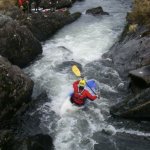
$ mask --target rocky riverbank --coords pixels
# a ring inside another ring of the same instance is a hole
[[[150,40],[149,32],[150,30],[149,26],[149,22],[150,18],[147,15],[147,10],[149,7],[148,3],[145,0],[144,4],[139,1],[135,1],[132,12],[128,14],[127,19],[127,24],[122,35],[121,36],[119,41],[111,48],[109,52],[103,55],[104,58],[109,58],[111,59],[113,63],[113,67],[118,71],[123,80],[129,83],[128,88],[125,90],[128,90],[128,94],[127,94],[125,99],[121,99],[125,101],[123,101],[111,107],[111,114],[117,116],[125,117],[127,118],[146,119],[150,119],[149,111],[150,105],[150,96],[149,92],[150,86]],[[140,9],[139,7],[143,8],[146,7],[147,9]],[[141,23],[139,19],[143,21]]]

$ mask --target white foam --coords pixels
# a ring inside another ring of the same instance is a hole
[[[122,129],[117,129],[117,132],[122,133],[126,133],[140,136],[150,137],[150,133],[147,133],[136,130],[131,129],[127,129],[121,128]]]

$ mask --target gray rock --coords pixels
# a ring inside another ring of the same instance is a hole
[[[86,10],[86,14],[100,15],[109,15],[109,13],[108,12],[104,12],[102,7],[100,5],[99,7],[93,8]]]
[[[140,136],[132,134],[122,133],[118,133],[112,136],[111,134],[111,136],[100,132],[95,132],[97,133],[94,133],[93,137],[96,142],[96,144],[94,146],[94,150],[101,150],[99,149],[108,150],[117,150],[115,149],[120,150],[149,150],[150,144],[150,139],[149,139],[144,136]]]
[[[24,103],[28,103],[30,99],[32,93],[33,85],[33,81],[23,73],[23,71],[18,67],[10,64],[10,62],[3,57],[0,56],[0,120],[3,119],[7,119],[14,115],[17,111]]]
[[[7,16],[1,15],[0,16],[0,55],[1,55],[9,59],[10,62],[21,67],[22,67],[28,64],[39,54],[42,52],[42,48],[40,43],[39,42],[27,28],[26,26],[21,26],[18,22]]]
[[[33,34],[39,41],[43,41],[48,39],[49,38],[57,31],[65,25],[70,23],[74,21],[80,17],[81,15],[81,13],[77,12],[79,13],[70,14],[70,13],[66,11],[66,12],[59,12],[51,13],[50,11],[45,14],[41,13],[35,14],[33,14],[30,20],[26,20],[22,23],[24,24],[28,27]]]
[[[54,150],[53,142],[52,138],[48,135],[39,134],[32,136],[21,138],[20,139],[15,136],[12,131],[8,130],[2,130],[4,131],[0,131],[1,135],[0,133],[0,149],[5,150]]]
[[[134,70],[129,72],[129,76],[130,76],[133,82],[137,82],[134,84],[140,85],[138,86],[143,86],[147,87],[150,86],[150,65],[148,66],[147,66],[140,68],[136,70]]]
[[[64,61],[63,63],[56,66],[56,70],[60,72],[64,71],[65,73],[68,72],[66,73],[71,72],[72,74],[71,70],[71,67],[74,65],[76,65],[80,70],[82,73],[82,65],[81,64],[74,61]]]
[[[124,37],[122,41],[117,42],[110,50],[110,51],[102,56],[105,58],[110,58],[113,60],[113,64],[116,70],[119,72],[120,76],[124,78],[125,79],[127,79],[129,72],[130,71],[146,66],[150,64],[150,37],[140,37],[140,36],[144,31],[142,30],[137,33],[133,33],[129,35],[128,34]]]
[[[150,82],[149,78],[150,66],[149,68],[150,62],[150,38],[149,36],[144,34],[147,30],[144,28],[140,27],[135,31],[130,33],[127,29],[128,25],[127,25],[121,37],[120,41],[114,44],[110,51],[104,54],[102,58],[108,58],[112,59],[112,65],[118,72],[120,76],[124,81],[126,83],[130,83],[128,88],[126,88],[127,93],[126,98],[123,98],[119,101],[124,101],[119,103],[112,107],[111,108],[111,114],[117,116],[129,118],[148,119],[150,118],[149,113],[150,104],[149,103],[150,98],[147,96],[150,96],[149,91],[149,82]],[[123,90],[119,87],[118,85],[118,90]],[[131,79],[128,78],[130,75]]]
[[[93,78],[93,77],[101,83],[107,84],[112,87],[117,87],[120,82],[121,82],[118,72],[111,67],[112,62],[107,60],[108,59],[103,59],[101,60],[95,61],[87,64],[85,67],[85,73],[89,79]]]
[[[143,91],[134,97],[132,98],[130,98],[111,107],[111,111],[110,109],[111,114],[116,115],[114,116],[119,116],[129,118],[147,119],[150,119],[150,108],[149,110],[150,106],[150,88],[144,90]]]
[[[30,137],[28,137],[24,143],[27,145],[25,146],[26,145],[22,146],[27,148],[24,150],[54,150],[53,141],[52,143],[52,139],[49,135],[45,135],[40,134]]]

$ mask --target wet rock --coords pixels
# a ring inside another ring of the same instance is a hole
[[[79,13],[70,14],[67,12],[59,12],[52,13],[48,11],[48,12],[44,14],[44,13],[33,14],[31,19],[23,22],[30,30],[37,39],[41,41],[47,40],[51,36],[59,29],[63,27],[63,26],[72,22],[79,18],[81,15],[81,13],[77,12]]]
[[[107,135],[115,135],[116,133],[116,129],[111,125],[106,126],[103,130],[102,128],[102,133],[106,134]]]
[[[120,91],[124,90],[125,86],[123,82],[121,82],[120,84],[119,82],[117,89]]]
[[[111,67],[112,62],[106,59],[107,60],[102,59],[104,60],[95,61],[86,65],[85,68],[85,76],[86,74],[89,79],[94,77],[95,79],[101,83],[108,84],[110,86],[115,87],[119,86],[117,85],[120,84],[121,80],[118,73]]]
[[[74,61],[65,61],[61,64],[57,65],[56,69],[57,71],[61,71],[70,72],[71,71],[71,67],[74,65],[76,65],[80,70],[81,72],[82,70],[82,65],[81,64]]]
[[[52,139],[49,135],[45,135],[39,134],[28,138],[25,142],[26,143],[26,147],[29,147],[25,150],[39,150],[37,149],[42,150],[53,150],[54,149],[52,141]]]
[[[118,133],[112,136],[99,132],[96,132],[93,136],[93,137],[96,142],[96,144],[94,146],[94,150],[99,150],[100,148],[104,150],[128,150],[126,149],[131,150],[135,149],[138,150],[149,150],[150,142],[150,140],[144,136],[140,136],[131,134],[123,133]]]
[[[112,63],[111,59],[101,59],[103,60],[98,60],[88,64],[84,66],[84,72],[85,76],[89,79],[94,79],[98,81],[100,83],[98,84],[100,89],[101,97],[108,99],[110,104],[118,102],[123,98],[125,97],[128,91],[127,88],[128,88],[128,84],[127,82],[123,82],[120,77],[118,73],[115,69],[112,68]]]
[[[3,56],[8,58],[12,63],[21,67],[25,67],[24,66],[29,64],[30,62],[36,58],[36,56],[42,52],[42,48],[40,42],[37,40],[43,41],[48,39],[49,38],[57,31],[65,25],[70,23],[74,21],[80,17],[82,13],[78,13],[70,14],[69,11],[57,11],[53,13],[49,11],[48,12],[34,13],[33,14],[28,16],[15,7],[12,7],[4,13],[2,13],[6,15],[0,15],[0,41],[1,39],[0,48],[0,54]]]
[[[113,115],[130,118],[147,119],[150,117],[146,114],[149,114],[149,110],[150,106],[149,103],[149,99],[147,99],[147,95],[150,95],[147,91],[149,86],[150,58],[150,43],[149,28],[136,24],[129,24],[132,22],[129,22],[126,26],[121,36],[119,41],[113,45],[109,52],[105,53],[102,58],[108,58],[112,59],[112,65],[115,70],[117,70],[121,78],[126,82],[130,83],[128,88],[125,89],[128,90],[125,100],[123,97],[120,101],[126,100],[122,102],[111,108],[111,112]],[[121,90],[120,87],[117,88]]]
[[[150,93],[149,95],[150,91],[150,88],[144,90],[143,91],[135,96],[136,97],[130,98],[128,99],[113,106],[112,106],[110,111],[112,115],[119,116],[129,118],[146,119],[150,119]]]
[[[58,46],[59,49],[63,49],[62,50],[72,54],[72,51],[67,48],[64,46]]]
[[[33,85],[33,81],[28,77],[23,72],[19,67],[12,65],[11,65],[9,61],[3,57],[0,56],[0,120],[3,119],[7,119],[14,115],[17,111],[24,103],[28,103],[30,99],[32,93]]]
[[[32,136],[31,136],[24,138],[20,138],[20,139],[14,135],[12,131],[6,130],[2,131],[1,130],[0,139],[0,149],[5,150],[52,150],[54,149],[53,142],[52,138],[48,135],[39,134]]]
[[[36,56],[42,52],[42,48],[40,43],[27,28],[26,26],[21,25],[16,21],[9,17],[4,15],[0,15],[0,54],[5,57],[9,59],[10,62],[21,67],[23,67],[28,64],[29,64],[29,62],[33,60]]]
[[[140,35],[145,31],[143,30],[139,31],[136,32],[138,33],[127,34],[122,41],[117,42],[110,50],[110,51],[102,56],[105,58],[111,58],[114,66],[115,68],[119,73],[122,78],[127,79],[130,70],[131,71],[140,68],[144,66],[148,66],[150,63],[150,50],[149,52],[150,46],[150,37],[140,37]]]
[[[38,91],[41,92],[37,97],[33,97],[35,95],[32,95],[32,100],[28,103],[23,105],[16,113],[15,116],[16,118],[14,119],[18,119],[19,122],[20,120],[24,114],[25,113],[28,111],[32,110],[36,110],[40,105],[43,105],[43,103],[50,102],[51,100],[52,99],[48,98],[46,91]]]
[[[48,110],[47,118],[50,122],[49,125],[51,122],[51,120],[55,120],[56,116],[54,112],[49,112],[50,108],[49,104],[51,100],[47,95],[46,92],[42,92],[40,95],[35,98],[32,98],[31,102],[28,103],[24,112],[21,112],[21,110],[18,110],[16,114],[11,122],[11,127],[9,128],[12,128],[12,126],[19,132],[19,136],[22,136],[22,133],[24,138],[24,136],[26,137],[42,133],[45,134],[47,134],[49,131],[48,127],[45,126],[46,120],[45,120],[43,124],[42,121],[43,120],[39,119],[46,115],[45,112],[45,111],[47,112]],[[45,110],[44,112],[40,109],[44,109]]]
[[[150,86],[150,65],[148,66],[147,66],[140,68],[136,70],[130,71],[129,74],[130,78],[131,77],[132,82],[133,82],[138,86],[142,87],[146,87]]]
[[[14,142],[14,136],[11,130],[0,130],[0,149],[3,150],[11,150],[12,149],[13,150],[12,146]]]
[[[108,12],[104,12],[102,7],[100,5],[99,7],[93,8],[86,10],[86,14],[99,15],[109,15],[109,13]]]
[[[111,49],[110,51],[103,55],[103,58],[108,58],[112,59],[113,68],[115,68],[118,72],[121,78],[126,82],[130,83],[128,88],[125,89],[129,91],[129,93],[128,91],[125,99],[125,97],[120,100],[121,102],[113,106],[110,111],[112,115],[117,116],[129,118],[144,119],[148,119],[150,118],[149,113],[150,104],[149,103],[150,98],[148,96],[150,95],[149,92],[149,77],[150,67],[149,69],[150,61],[150,52],[149,50],[150,46],[149,41],[150,43],[150,37],[148,36],[142,36],[146,29],[138,27],[137,30],[131,33],[125,28],[124,32],[123,32],[121,40],[116,43]],[[131,79],[131,82],[129,78],[128,78],[130,75]],[[118,84],[118,88],[121,90],[119,86]]]

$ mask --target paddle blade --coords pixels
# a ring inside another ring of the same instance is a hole
[[[72,68],[72,72],[78,77],[82,76],[81,75],[81,73],[79,69],[76,65],[73,65]]]
[[[88,80],[87,83],[88,87],[94,89],[96,89],[96,82],[92,79],[90,80]]]

